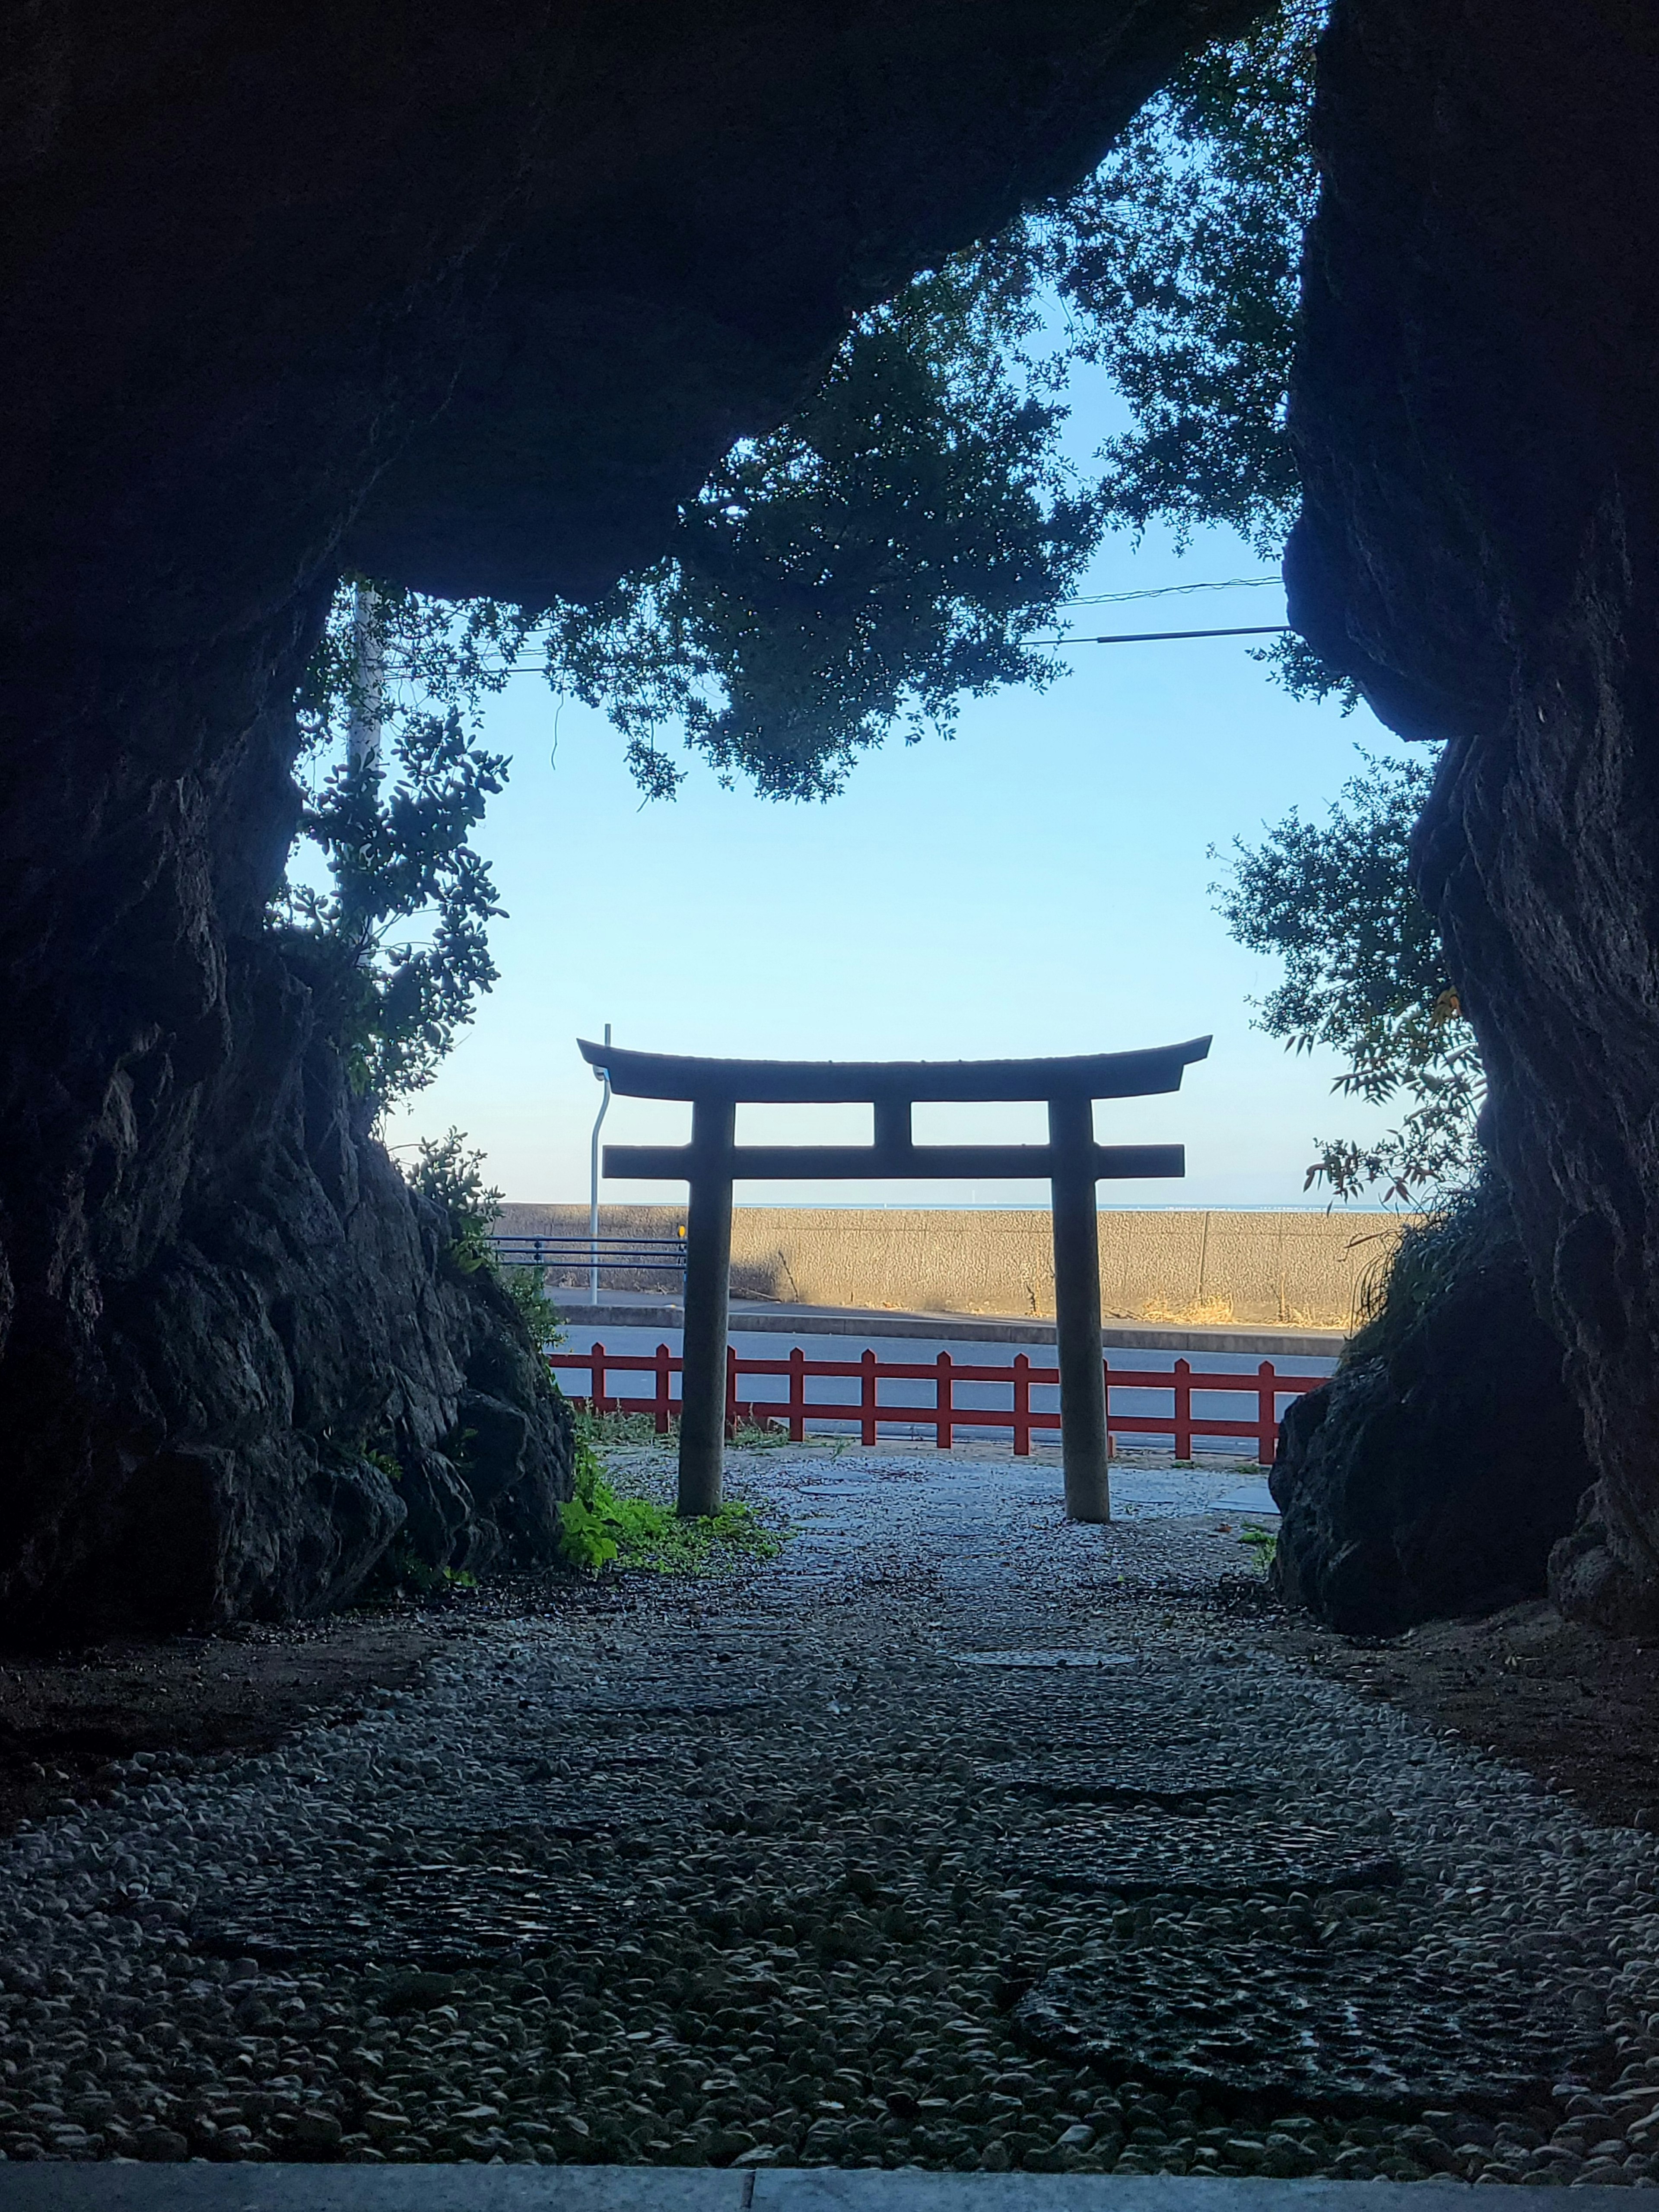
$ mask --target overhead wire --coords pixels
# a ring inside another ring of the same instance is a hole
[[[1234,636],[1285,634],[1292,627],[1285,623],[1268,625],[1191,629],[1150,633],[1108,634],[1091,636],[1059,636],[1033,639],[1029,642],[1053,647],[1089,644],[1099,645]]]
[[[1274,572],[1252,577],[1189,582],[1078,597],[1057,602],[1058,606],[1072,607],[1111,604],[1201,592],[1255,587],[1282,583],[1282,577]]]
[[[1194,592],[1258,587],[1282,583],[1279,575],[1271,573],[1251,577],[1204,580],[1078,597],[1055,603],[1064,608],[1112,605]],[[1029,643],[1054,647],[1060,646],[1177,641],[1223,636],[1283,634],[1291,630],[1288,623],[1140,633],[1110,634],[1091,636],[1059,636],[1031,638]],[[491,672],[499,674],[547,672],[544,661],[505,665]]]

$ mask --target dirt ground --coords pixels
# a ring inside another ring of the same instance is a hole
[[[1484,1619],[1430,1623],[1395,1639],[1347,1639],[1283,1613],[1263,1615],[1262,1632],[1287,1659],[1340,1680],[1364,1694],[1387,1700],[1528,1769],[1607,1824],[1659,1827],[1659,1646],[1611,1638],[1566,1622],[1542,1601],[1507,1609]]]
[[[230,1635],[108,1644],[58,1656],[0,1652],[0,1833],[70,1801],[100,1796],[112,1763],[149,1752],[176,1761],[268,1747],[294,1728],[326,1713],[345,1722],[362,1717],[362,1698],[376,1689],[395,1690],[413,1685],[451,1625],[415,1620],[372,1620],[360,1615],[284,1628],[246,1628]]]

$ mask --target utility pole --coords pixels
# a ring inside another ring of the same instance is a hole
[[[363,778],[377,793],[381,774],[384,707],[384,639],[379,621],[380,595],[372,584],[359,580],[352,586],[353,682],[345,734],[348,772]],[[342,925],[349,939],[356,933],[355,965],[360,969],[372,969],[377,947],[372,916],[364,910],[363,871],[337,866]]]
[[[349,713],[347,730],[347,762],[351,770],[365,770],[378,778],[381,764],[384,698],[384,642],[378,622],[380,597],[373,584],[359,581],[352,586],[352,619],[354,656],[354,695]]]

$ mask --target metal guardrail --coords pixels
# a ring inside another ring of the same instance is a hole
[[[488,1239],[493,1256],[503,1264],[552,1268],[661,1273],[684,1278],[686,1249],[684,1237],[663,1237],[617,1235],[592,1237],[583,1234],[525,1234],[492,1233]]]

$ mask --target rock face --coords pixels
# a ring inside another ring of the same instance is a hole
[[[1579,1501],[1595,1478],[1584,1454],[1582,1413],[1564,1382],[1562,1349],[1540,1317],[1506,1200],[1489,1186],[1441,1226],[1407,1232],[1389,1285],[1389,1302],[1330,1381],[1296,1402],[1287,1413],[1270,1485],[1283,1516],[1273,1576],[1281,1593],[1350,1634],[1393,1634],[1424,1619],[1485,1611],[1544,1594],[1552,1547],[1571,1528]]]
[[[7,214],[0,246],[0,366],[9,458],[0,477],[0,687],[8,737],[0,774],[0,1632],[35,1634],[310,1610],[345,1596],[394,1540],[437,1565],[546,1550],[568,1440],[507,1310],[485,1284],[445,1273],[442,1225],[412,1201],[350,1105],[327,984],[266,922],[296,817],[289,699],[337,574],[356,563],[392,582],[530,601],[596,586],[661,550],[673,507],[737,434],[769,428],[817,373],[853,313],[924,264],[1078,177],[1189,46],[1255,12],[1240,0],[928,0],[912,7],[744,0],[711,12],[611,0],[246,11],[198,1],[123,19],[40,0],[0,32]]]
[[[70,1313],[24,1288],[1,1370],[8,1419],[5,1625],[14,1636],[56,1637],[313,1612],[349,1597],[390,1547],[429,1570],[550,1559],[556,1546],[556,1502],[570,1493],[570,1422],[507,1295],[491,1276],[456,1267],[447,1215],[411,1193],[368,1126],[332,1034],[329,976],[304,966],[304,949],[260,933],[224,939],[222,1054],[191,1081],[166,1042],[134,1059],[157,1107],[146,1127],[135,1108],[132,1065],[117,1070],[88,1162]]]
[[[1511,1192],[1529,1267],[1561,1339],[1600,1483],[1581,1531],[1558,1555],[1553,1589],[1567,1609],[1623,1629],[1659,1624],[1659,460],[1653,438],[1658,344],[1659,21],[1638,0],[1564,8],[1547,0],[1340,0],[1323,60],[1319,124],[1327,187],[1310,244],[1292,422],[1309,497],[1287,562],[1293,621],[1404,735],[1447,741],[1417,846],[1417,880],[1439,918],[1491,1076],[1491,1148]]]

